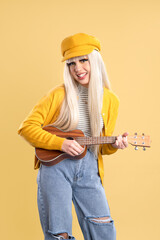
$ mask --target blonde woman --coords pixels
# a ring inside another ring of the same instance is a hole
[[[34,147],[52,150],[59,150],[67,153],[73,157],[78,155],[83,151],[83,147],[76,141],[60,137],[45,131],[42,127],[51,124],[59,129],[63,131],[68,131],[78,129],[82,130],[86,136],[111,136],[114,129],[118,112],[119,101],[117,97],[110,89],[110,85],[102,58],[100,54],[100,43],[98,39],[89,35],[82,33],[78,33],[63,40],[61,46],[63,58],[65,62],[64,77],[64,84],[53,89],[46,96],[42,98],[22,124],[19,129],[18,133],[22,136]],[[62,161],[55,165],[49,167],[42,164],[36,158],[35,165],[35,169],[39,168],[37,179],[38,185],[38,206],[40,218],[45,240],[64,239],[75,239],[72,235],[72,201],[73,201],[81,229],[85,240],[116,240],[116,233],[114,223],[111,217],[109,208],[103,186],[103,177],[104,173],[102,155],[115,153],[119,149],[123,149],[128,146],[127,139],[128,132],[118,137],[114,143],[108,144],[88,146],[86,155],[79,160],[74,161],[69,158]]]

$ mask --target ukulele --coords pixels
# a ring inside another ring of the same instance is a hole
[[[54,165],[60,162],[65,159],[69,158],[70,159],[77,160],[83,158],[86,154],[87,150],[87,146],[113,143],[117,140],[117,136],[108,136],[92,137],[88,137],[84,135],[83,131],[79,130],[78,129],[66,132],[62,131],[57,128],[52,126],[53,125],[48,125],[42,128],[45,130],[60,137],[65,138],[72,140],[76,140],[83,148],[83,151],[78,155],[73,157],[66,153],[58,150],[50,150],[39,148],[35,148],[35,156],[43,165],[50,166]],[[128,143],[134,146],[135,146],[135,150],[138,150],[138,146],[143,148],[143,150],[146,150],[146,147],[150,147],[150,136],[146,136],[143,134],[138,136],[136,132],[135,135],[131,135],[127,136]]]

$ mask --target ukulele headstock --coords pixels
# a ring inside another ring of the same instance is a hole
[[[141,135],[137,135],[137,133],[133,134],[135,135],[131,135],[127,137],[128,139],[128,143],[134,146],[135,146],[135,150],[138,150],[138,147],[143,147],[144,152],[146,149],[146,147],[150,147],[151,139],[150,141],[150,136],[146,136],[144,133]]]

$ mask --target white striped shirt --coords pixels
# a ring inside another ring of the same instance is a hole
[[[91,131],[90,122],[88,106],[88,88],[84,87],[83,86],[79,84],[78,86],[79,96],[78,102],[79,110],[79,120],[77,128],[78,129],[82,130],[86,137],[87,136],[91,136]],[[103,120],[101,115],[101,130],[103,127]]]

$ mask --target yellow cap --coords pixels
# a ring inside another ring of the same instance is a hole
[[[98,39],[90,35],[88,35],[83,33],[79,33],[72,36],[70,36],[64,39],[61,44],[61,49],[63,57],[62,62],[66,60],[74,57],[86,55],[90,53],[95,49],[95,50],[100,51],[100,43]]]

